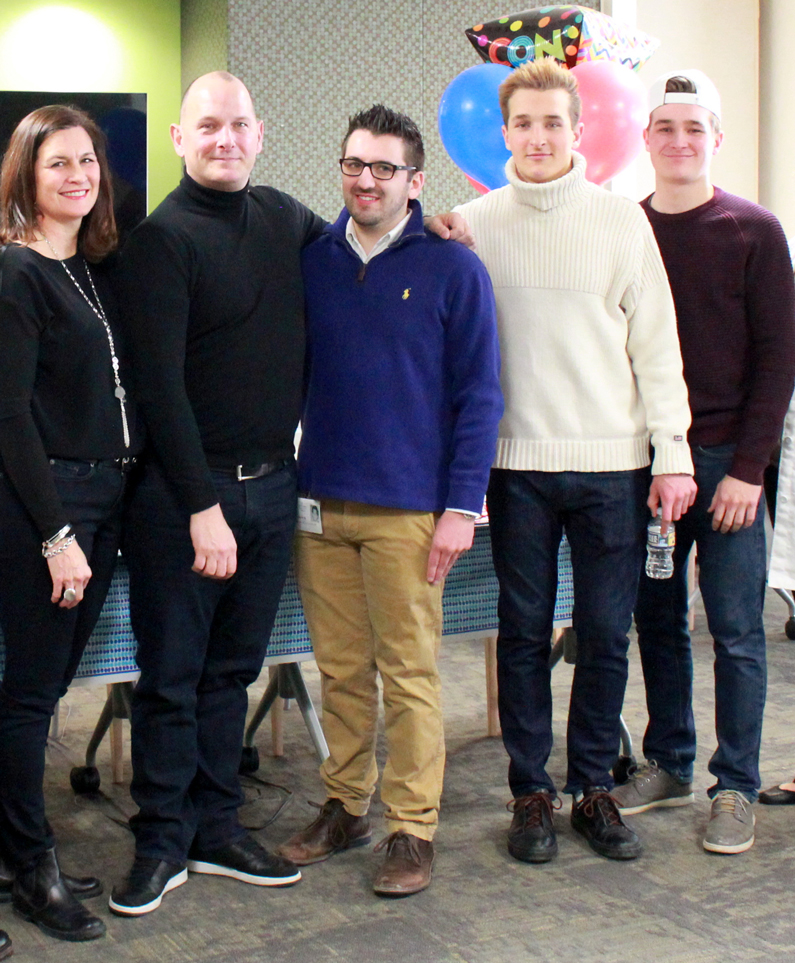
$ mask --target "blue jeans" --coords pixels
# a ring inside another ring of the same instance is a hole
[[[192,571],[194,552],[189,531],[189,513],[181,506],[157,465],[150,465],[132,503],[124,549],[130,572],[131,623],[139,645],[137,659],[141,672],[132,702],[132,797],[141,810],[131,820],[138,854],[183,864],[193,841],[202,850],[213,850],[245,835],[237,816],[243,798],[238,776],[248,702],[247,688],[259,675],[277,610],[291,554],[296,514],[296,471],[292,460],[284,468],[264,477],[240,481],[230,474],[212,471],[219,502],[237,542],[237,573],[225,582],[206,578]]]
[[[65,695],[104,603],[117,559],[127,476],[109,463],[51,459],[51,470],[56,491],[93,573],[82,600],[75,608],[63,609],[51,601],[52,581],[46,560],[41,555],[42,537],[9,480],[0,473],[0,618],[6,646],[5,674],[0,689],[0,842],[5,858],[16,866],[31,861],[55,844],[45,814],[43,788],[46,743],[51,716],[58,700]]]
[[[573,621],[579,643],[571,695],[567,732],[568,764],[566,792],[613,786],[611,770],[619,749],[619,722],[627,676],[627,648],[648,513],[646,506],[650,476],[647,469],[618,472],[546,472],[492,469],[488,501],[495,567],[500,586],[498,652],[499,709],[504,743],[510,757],[509,784],[515,797],[542,789],[556,791],[545,767],[552,747],[552,707],[549,660],[557,577],[558,550],[564,527],[571,547],[575,603]]]
[[[752,526],[727,535],[711,530],[712,515],[707,512],[716,488],[731,466],[734,447],[692,448],[698,494],[695,503],[676,526],[675,571],[671,579],[655,580],[641,576],[635,617],[644,676],[649,720],[643,744],[644,755],[684,783],[691,781],[696,750],[696,737],[692,707],[692,655],[687,620],[686,560],[695,541],[700,571],[699,582],[710,633],[714,639],[717,749],[709,762],[709,770],[718,781],[709,791],[710,796],[723,789],[738,790],[754,801],[760,784],[758,765],[766,685],[765,639],[762,616],[766,571],[763,503]]]

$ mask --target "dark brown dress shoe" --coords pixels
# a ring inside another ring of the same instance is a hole
[[[434,859],[433,843],[402,831],[398,831],[388,836],[377,845],[375,852],[386,849],[386,858],[374,884],[374,892],[379,896],[400,897],[409,895],[422,891],[430,884]]]
[[[758,799],[760,803],[767,805],[795,805],[795,791],[783,788],[780,786],[774,786],[767,790],[760,792]]]
[[[367,844],[371,841],[371,826],[368,816],[353,816],[346,811],[341,800],[333,798],[327,800],[316,819],[305,829],[297,833],[276,849],[277,854],[300,866],[311,864],[325,860],[335,853]]]

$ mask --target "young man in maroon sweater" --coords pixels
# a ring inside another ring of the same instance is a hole
[[[754,804],[759,788],[758,758],[766,685],[765,642],[762,618],[766,560],[761,477],[779,438],[795,380],[795,292],[787,242],[778,220],[765,209],[711,185],[710,165],[722,142],[719,93],[700,70],[682,70],[659,77],[650,91],[650,121],[644,137],[656,174],[656,191],[642,203],[659,244],[674,296],[684,368],[693,420],[689,435],[699,490],[695,504],[677,525],[674,576],[664,581],[641,576],[636,619],[650,717],[643,747],[647,763],[613,793],[623,815],[693,802],[692,781],[696,744],[692,705],[692,661],[687,622],[686,560],[695,541],[700,568],[700,588],[715,649],[716,748],[708,767],[717,782],[707,791],[713,803],[703,843],[707,851],[734,854],[754,845]]]

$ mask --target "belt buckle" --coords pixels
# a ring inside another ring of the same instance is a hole
[[[236,465],[236,478],[238,481],[251,480],[258,478],[260,474],[251,474],[243,475],[243,464]]]

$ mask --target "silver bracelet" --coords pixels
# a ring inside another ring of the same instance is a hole
[[[42,545],[43,549],[47,549],[51,548],[68,535],[71,531],[71,524],[66,524],[54,535],[50,538],[43,541]]]
[[[42,548],[42,555],[46,560],[66,551],[75,540],[75,534],[70,534],[55,546]]]

